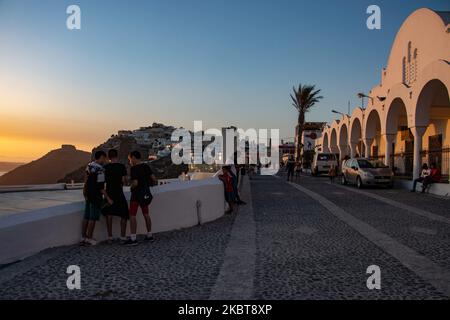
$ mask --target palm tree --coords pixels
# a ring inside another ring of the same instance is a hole
[[[294,95],[290,95],[293,102],[293,106],[297,109],[298,113],[297,129],[296,136],[296,160],[299,161],[301,156],[301,150],[302,146],[301,141],[305,120],[305,113],[307,112],[317,103],[323,98],[320,94],[321,90],[319,89],[315,90],[315,85],[305,85],[299,84],[298,89],[293,86]]]

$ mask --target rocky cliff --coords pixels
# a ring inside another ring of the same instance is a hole
[[[42,157],[25,165],[20,166],[0,177],[0,185],[15,185],[38,184],[48,184],[55,183],[62,178],[69,172],[71,172],[85,165],[90,161],[91,153],[75,149],[75,146],[69,145],[64,145],[59,149],[53,150]]]

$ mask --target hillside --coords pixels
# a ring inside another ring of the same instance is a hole
[[[4,162],[0,161],[0,172],[7,172],[12,170],[24,164],[25,163],[11,162]]]
[[[55,183],[64,177],[69,173],[85,165],[90,161],[91,153],[79,150],[77,150],[73,145],[64,145],[59,149],[53,150],[51,151],[41,158],[24,165],[20,166],[0,177],[0,185],[44,184]]]

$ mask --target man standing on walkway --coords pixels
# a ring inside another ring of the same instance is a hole
[[[137,222],[136,217],[139,206],[140,207],[145,220],[147,233],[145,240],[154,241],[154,238],[151,231],[152,226],[149,214],[149,206],[153,198],[150,189],[151,185],[155,184],[156,179],[150,167],[141,161],[141,155],[139,151],[134,151],[129,154],[128,158],[131,166],[130,173],[130,188],[131,192],[130,205],[130,237],[126,243],[128,245],[137,245]]]
[[[103,166],[106,162],[106,153],[102,151],[97,151],[94,155],[94,161],[88,164],[86,170],[85,181],[83,189],[83,194],[86,200],[85,207],[84,217],[82,225],[82,236],[80,245],[96,245],[97,243],[93,238],[93,234],[96,222],[99,220],[101,213],[101,209],[104,204],[104,196],[110,205],[112,204],[112,200],[107,195],[104,188],[105,180],[105,174]]]
[[[295,161],[293,155],[289,155],[289,157],[287,161],[286,167],[287,171],[287,181],[293,181],[294,175]]]
[[[118,151],[114,149],[108,150],[108,157],[110,161],[105,167],[106,194],[113,200],[113,204],[105,207],[102,211],[106,217],[108,237],[108,241],[110,244],[113,240],[112,229],[112,219],[114,215],[121,218],[121,241],[126,242],[126,227],[129,214],[128,204],[123,191],[123,186],[126,182],[127,172],[125,165],[118,162]]]

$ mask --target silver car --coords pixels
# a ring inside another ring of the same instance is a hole
[[[359,188],[366,186],[384,186],[390,188],[393,186],[393,173],[391,169],[379,161],[373,161],[363,158],[353,158],[348,160],[343,164],[342,171],[341,181],[344,185],[348,183],[355,184]]]

